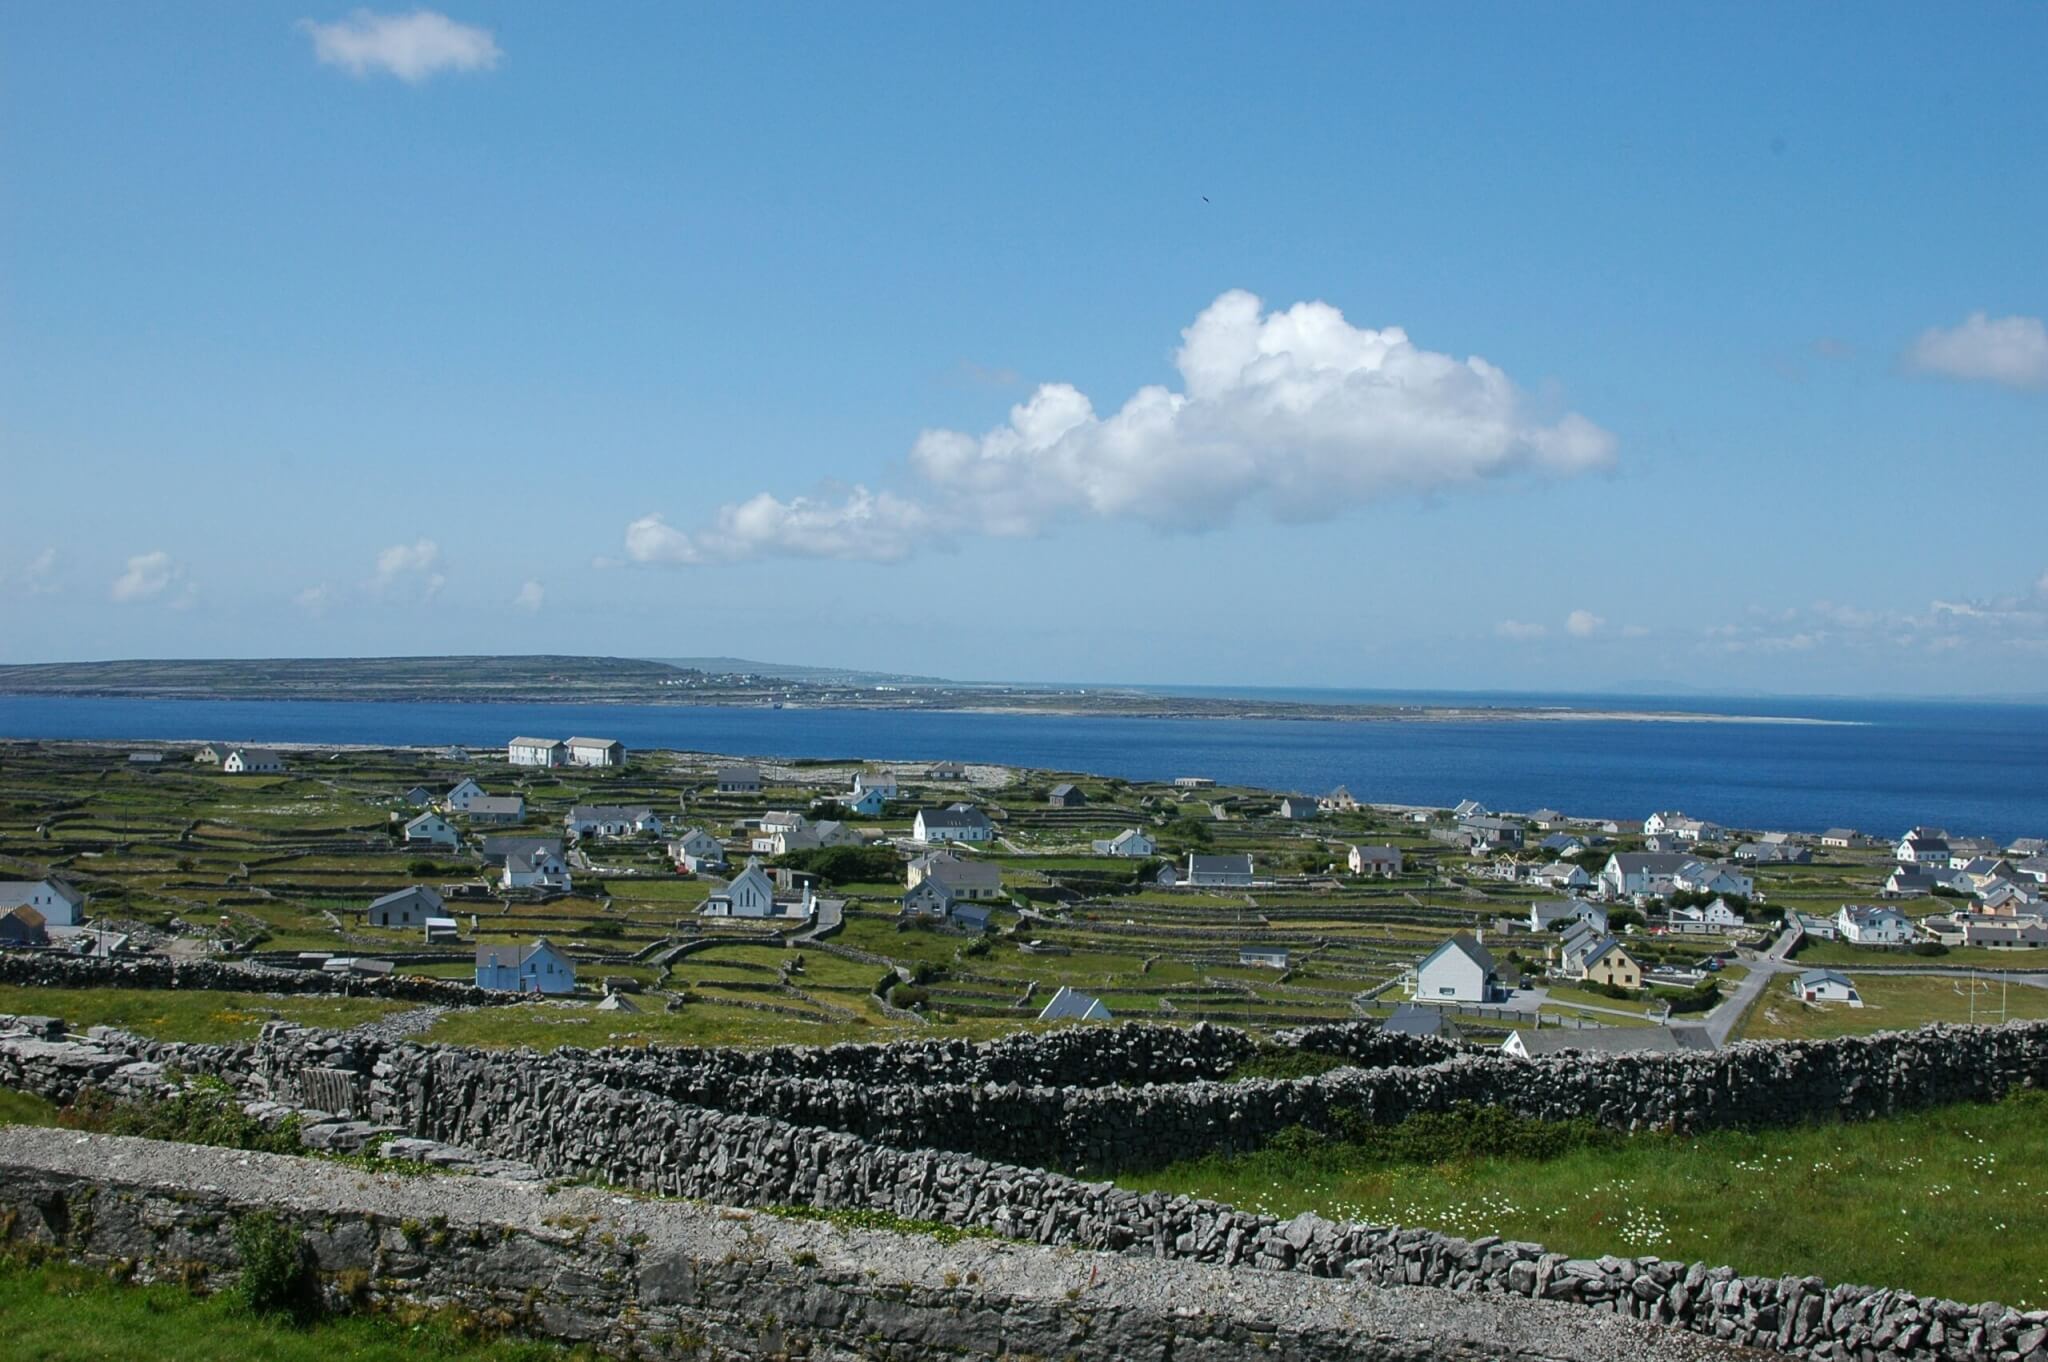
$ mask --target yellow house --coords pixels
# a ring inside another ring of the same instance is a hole
[[[1643,986],[1643,969],[1625,950],[1618,941],[1610,939],[1587,959],[1584,976],[1588,981],[1633,990]]]

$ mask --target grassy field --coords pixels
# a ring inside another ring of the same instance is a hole
[[[319,996],[301,997],[203,991],[136,990],[108,988],[50,989],[0,985],[0,1014],[58,1016],[78,1030],[94,1025],[118,1026],[157,1039],[218,1043],[252,1039],[266,1020],[285,1020],[328,1029],[344,1029],[408,1008],[409,1004],[384,1000]]]
[[[1967,968],[1971,966],[2007,970],[2048,970],[2048,952],[2002,950],[1983,947],[1952,947],[1939,956],[1920,956],[1904,949],[1860,946],[1852,943],[1808,938],[1793,958],[1802,967],[1837,967],[1848,969],[1861,965],[1929,966]]]
[[[277,1362],[561,1362],[597,1356],[546,1343],[468,1338],[450,1321],[345,1316],[300,1327],[280,1317],[254,1315],[227,1294],[203,1297],[169,1285],[142,1287],[113,1285],[104,1273],[58,1264],[35,1266],[0,1259],[0,1362],[113,1362],[117,1359],[162,1358],[185,1362],[241,1362],[252,1357]]]
[[[1281,1216],[1311,1210],[1336,1219],[1528,1240],[1574,1255],[1642,1254],[1728,1265],[1752,1275],[1817,1274],[1835,1282],[1879,1283],[1971,1301],[1991,1299],[2028,1310],[2048,1303],[2048,1138],[2048,1094],[2028,1092],[1994,1105],[1961,1105],[1884,1121],[1751,1132],[1718,1132],[1696,1138],[1639,1137],[1612,1149],[1584,1148],[1547,1160],[1496,1158],[1428,1164],[1376,1164],[1341,1146],[1198,1160],[1121,1181],[1132,1188],[1194,1194]]]
[[[1760,995],[1741,1021],[1736,1035],[1740,1040],[1815,1039],[1912,1028],[1932,1022],[1976,1022],[1980,1024],[2048,1018],[2048,988],[2004,982],[1996,979],[1941,976],[1888,976],[1868,973],[1850,976],[1865,1005],[1856,1009],[1840,1003],[1806,1004],[1789,996],[1789,982],[1780,982]]]

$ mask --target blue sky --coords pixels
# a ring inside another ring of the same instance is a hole
[[[454,6],[425,11],[244,4],[99,7],[26,2],[0,8],[0,466],[14,515],[0,550],[0,659],[455,652],[719,653],[988,678],[1406,687],[1596,688],[1637,681],[1794,692],[2048,691],[2048,552],[2031,522],[2048,444],[2047,108],[2038,86],[2048,7],[1812,6]]]

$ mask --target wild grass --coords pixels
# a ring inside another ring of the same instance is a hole
[[[57,1016],[79,1031],[93,1025],[112,1025],[158,1039],[222,1043],[253,1038],[267,1020],[279,1019],[327,1029],[345,1029],[409,1007],[407,1003],[377,999],[324,996],[294,996],[206,991],[99,988],[69,989],[0,985],[0,1014]]]
[[[1499,1235],[1579,1256],[1652,1254],[1764,1275],[1819,1275],[1830,1281],[1887,1285],[1969,1301],[1998,1300],[2024,1310],[2048,1305],[2048,1262],[2038,1250],[2048,1239],[2048,1094],[2029,1090],[1995,1104],[1967,1104],[1865,1123],[1711,1133],[1692,1138],[1595,1136],[1509,1153],[1448,1134],[1372,1147],[1295,1137],[1246,1156],[1214,1156],[1119,1180],[1131,1188],[1191,1194],[1286,1217],[1308,1209],[1337,1220],[1429,1228],[1469,1237]]]
[[[2048,988],[2010,983],[1991,976],[1895,976],[1849,973],[1864,1003],[1861,1009],[1838,1003],[1806,1004],[1789,995],[1790,975],[1774,981],[1751,1006],[1739,1029],[1740,1039],[1816,1039],[1914,1028],[1932,1022],[1974,1022],[1980,1024],[2048,1018]]]
[[[202,1297],[177,1286],[117,1286],[103,1273],[69,1265],[0,1260],[0,1362],[101,1362],[129,1358],[175,1359],[179,1362],[240,1362],[255,1357],[271,1362],[565,1362],[595,1355],[538,1342],[482,1338],[460,1316],[418,1318],[336,1317],[308,1324],[295,1323],[288,1315],[255,1314],[230,1293]]]

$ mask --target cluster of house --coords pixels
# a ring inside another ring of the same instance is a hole
[[[508,763],[515,766],[550,768],[567,766],[605,768],[623,767],[626,759],[625,749],[619,741],[604,738],[574,737],[564,740],[529,737],[514,737],[507,744]]]
[[[744,869],[730,880],[723,890],[710,896],[699,911],[702,916],[733,918],[809,920],[818,914],[821,904],[810,878],[786,880],[795,896],[778,895],[778,884],[762,866],[758,857],[749,857]]]
[[[991,902],[1003,898],[1000,865],[971,859],[943,850],[925,854],[912,860],[906,869],[907,889],[899,904],[903,917],[939,920],[971,932],[983,932],[991,925]]]
[[[280,774],[286,771],[286,765],[280,753],[268,748],[220,743],[206,743],[197,749],[193,760],[197,763],[218,766],[225,774]]]

